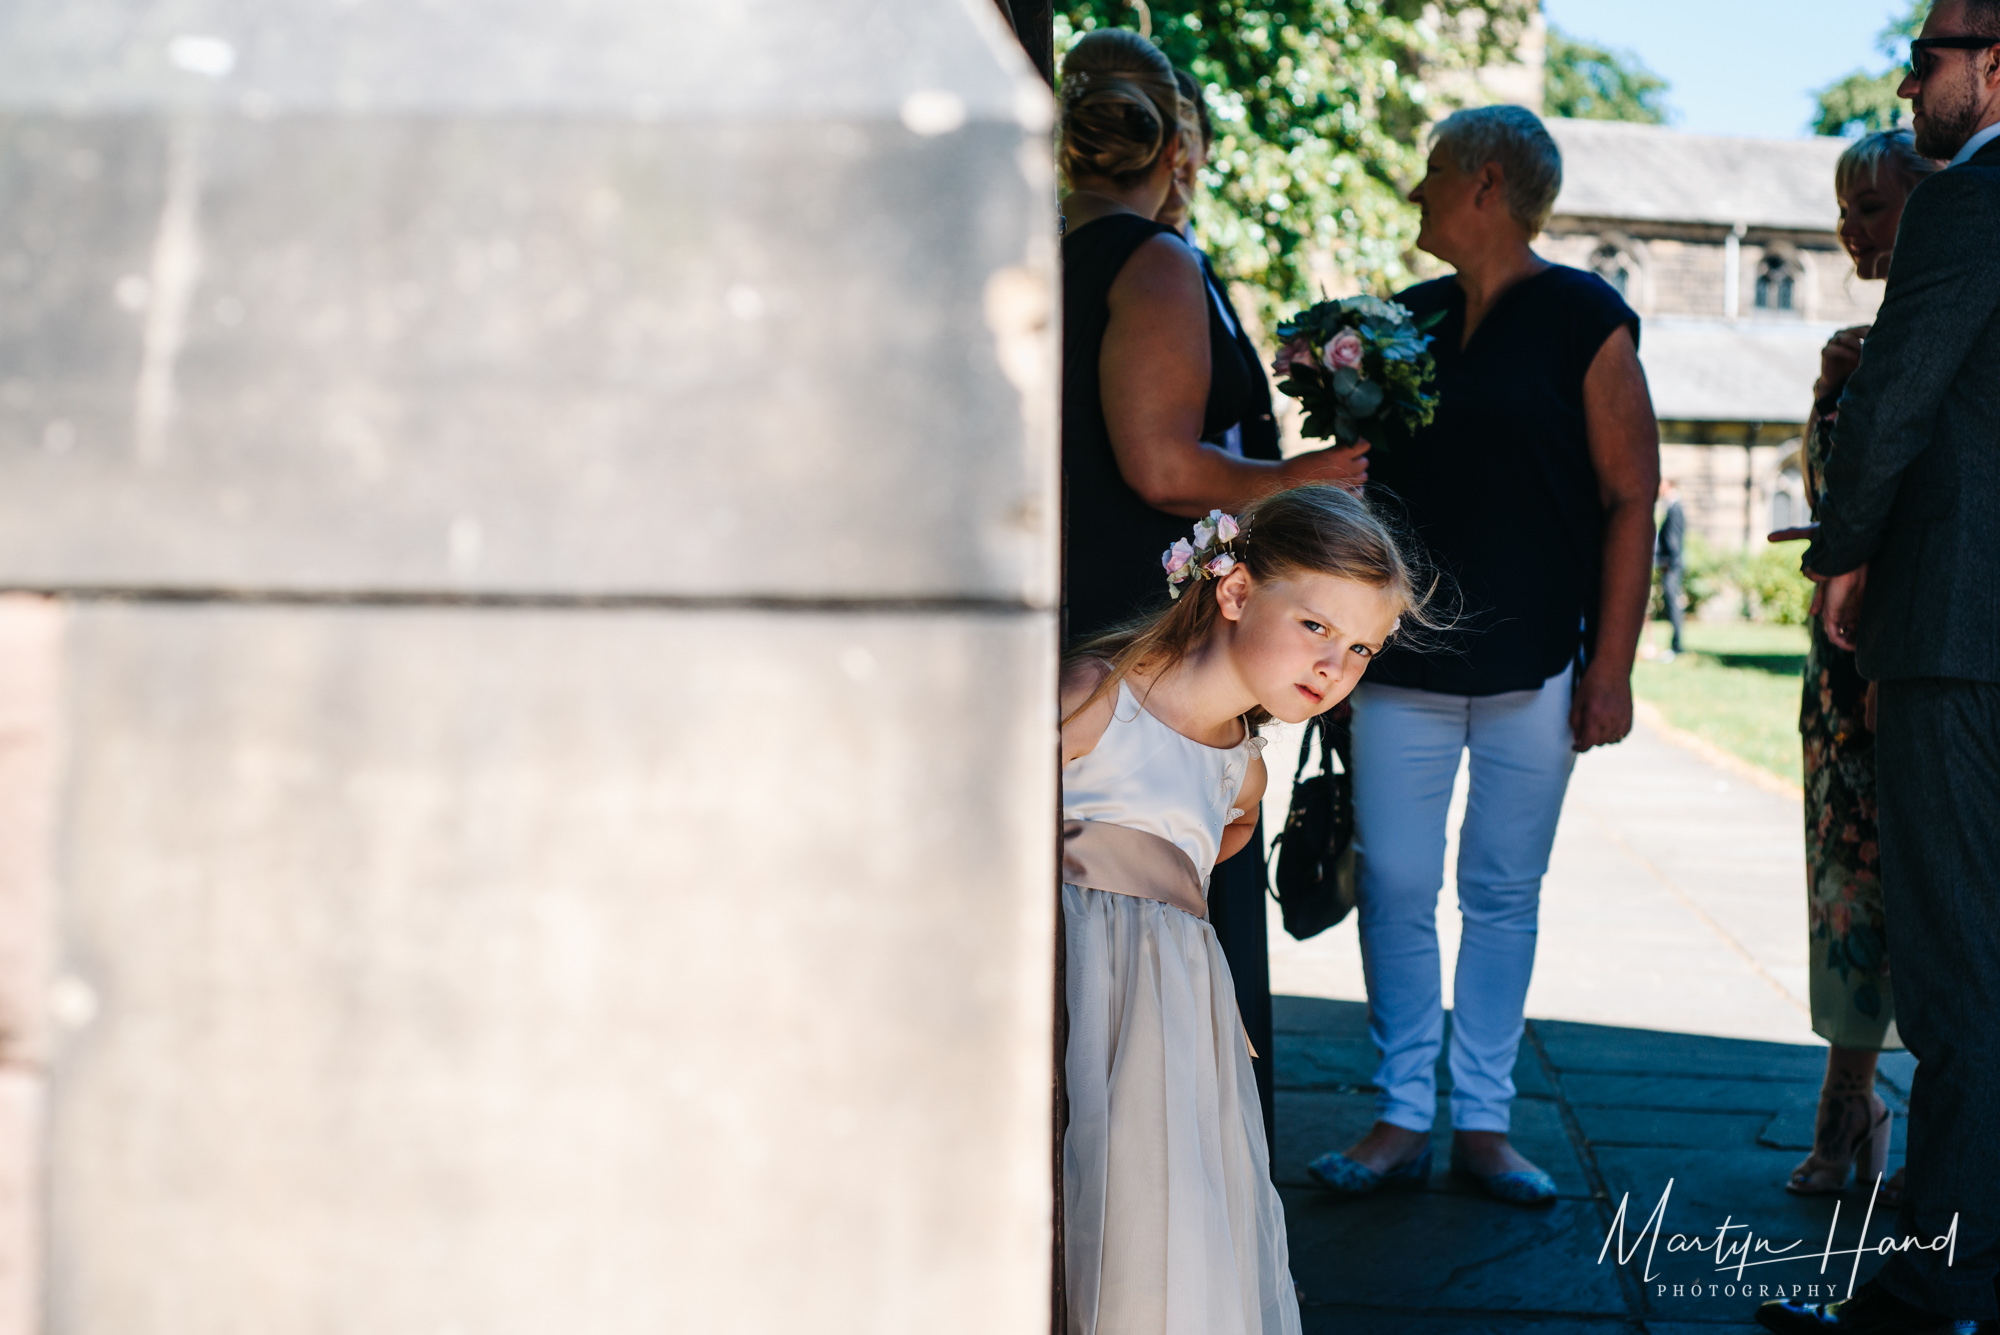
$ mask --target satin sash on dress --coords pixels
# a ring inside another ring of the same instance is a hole
[[[1083,888],[1159,901],[1206,921],[1207,911],[1200,875],[1191,856],[1171,841],[1138,829],[1108,822],[1071,819],[1063,822],[1063,882]],[[1244,1028],[1243,1035],[1246,1048],[1254,1060],[1258,1055]]]
[[[1201,877],[1192,858],[1173,842],[1150,833],[1114,823],[1071,819],[1063,822],[1063,880],[1079,887],[1160,901],[1204,920],[1208,916]]]

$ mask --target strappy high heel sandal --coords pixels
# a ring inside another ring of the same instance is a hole
[[[1860,1129],[1848,1133],[1855,1100],[1837,1097],[1832,1115],[1823,1103],[1816,1142],[1847,1140],[1839,1157],[1823,1153],[1818,1143],[1810,1156],[1793,1171],[1785,1187],[1789,1193],[1805,1196],[1837,1195],[1846,1188],[1851,1177],[1860,1185],[1872,1190],[1885,1171],[1892,1132],[1892,1113],[1879,1097],[1870,1092],[1865,1109],[1867,1115]],[[1839,1117],[1842,1125],[1838,1128],[1827,1126],[1833,1115]]]

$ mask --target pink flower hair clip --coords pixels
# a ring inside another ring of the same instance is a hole
[[[1248,543],[1235,517],[1216,509],[1194,526],[1192,538],[1178,540],[1162,554],[1162,565],[1166,572],[1170,598],[1178,601],[1188,581],[1205,579],[1219,579],[1230,573],[1239,563],[1239,556],[1230,549],[1235,545]]]

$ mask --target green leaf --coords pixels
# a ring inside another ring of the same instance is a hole
[[[1396,291],[1415,278],[1417,213],[1403,195],[1422,173],[1427,128],[1456,102],[1440,88],[1465,87],[1465,96],[1478,99],[1470,72],[1510,61],[1538,7],[1535,0],[1148,0],[1154,39],[1173,63],[1188,70],[1206,88],[1217,136],[1194,217],[1199,238],[1224,279],[1251,287],[1256,317],[1269,329],[1280,316],[1319,295],[1315,264],[1324,255],[1345,280],[1368,292]],[[1058,53],[1090,28],[1136,26],[1130,0],[1057,0],[1055,20]]]
[[[1552,25],[1548,28],[1544,99],[1545,114],[1570,118],[1665,124],[1670,117],[1664,99],[1671,85],[1650,70],[1633,53],[1597,46],[1571,37]]]

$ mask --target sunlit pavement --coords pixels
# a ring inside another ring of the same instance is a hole
[[[1550,1210],[1529,1211],[1488,1199],[1447,1173],[1444,1136],[1428,1189],[1344,1201],[1311,1185],[1305,1162],[1358,1137],[1373,1119],[1372,1068],[1357,942],[1352,920],[1307,943],[1293,942],[1270,913],[1279,1092],[1274,1171],[1287,1200],[1294,1274],[1304,1290],[1308,1332],[1646,1331],[1674,1335],[1747,1329],[1756,1302],[1777,1288],[1819,1285],[1822,1298],[1846,1292],[1867,1205],[1865,1193],[1809,1201],[1785,1194],[1782,1183],[1808,1146],[1824,1049],[1808,1025],[1802,819],[1797,799],[1757,785],[1641,727],[1627,743],[1583,757],[1573,780],[1545,890],[1530,1024],[1516,1072],[1515,1143],[1556,1178],[1562,1196]],[[1281,823],[1296,746],[1295,733],[1281,729],[1267,752],[1274,772],[1266,824]],[[1457,939],[1455,902],[1448,882],[1439,911],[1447,1000]],[[1912,1062],[1900,1053],[1884,1059],[1883,1094],[1900,1113]],[[1627,1266],[1599,1256],[1625,1200]],[[1644,1229],[1671,1182],[1662,1231],[1648,1271]],[[1717,1268],[1717,1233],[1734,1249],[1751,1237],[1750,1265]],[[1706,1250],[1669,1249],[1674,1233],[1700,1240]],[[1871,1248],[1891,1224],[1877,1215],[1867,1226]],[[1901,1118],[1890,1168],[1901,1162]]]

